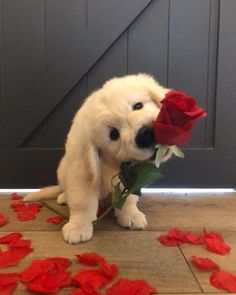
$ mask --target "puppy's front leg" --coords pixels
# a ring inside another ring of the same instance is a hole
[[[70,212],[70,216],[69,221],[63,228],[63,236],[65,241],[71,244],[75,244],[77,243],[86,241],[92,238],[93,232],[93,226],[92,222],[97,218],[96,216],[98,207],[99,191],[97,187],[88,180],[84,178],[82,174],[78,172],[75,164],[74,167],[70,167],[70,170],[67,176],[67,188],[66,192],[67,198],[67,203],[69,207]]]
[[[127,227],[133,229],[144,229],[147,225],[147,223],[145,215],[137,208],[138,196],[133,194],[132,194],[127,197],[127,198],[121,210],[117,209],[115,209],[115,215],[117,218],[117,222],[123,227]]]

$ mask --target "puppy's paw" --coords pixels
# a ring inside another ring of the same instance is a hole
[[[121,211],[119,215],[118,213],[117,222],[123,227],[130,228],[136,230],[140,230],[144,229],[147,225],[147,221],[145,215],[141,212],[139,211],[129,215],[124,213]]]
[[[93,234],[93,225],[89,223],[87,224],[79,225],[74,223],[68,222],[69,223],[65,224],[62,230],[63,236],[65,241],[70,244],[76,244],[78,243],[87,241],[91,239]]]
[[[61,205],[67,204],[65,193],[61,193],[57,198],[57,202],[60,206]]]

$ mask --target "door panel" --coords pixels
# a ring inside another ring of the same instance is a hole
[[[32,0],[12,1],[0,0],[0,46],[0,99],[1,105],[0,122],[0,187],[38,187],[56,182],[56,167],[63,152],[66,135],[70,127],[73,116],[86,97],[110,78],[132,73],[147,72],[151,74],[163,84],[171,88],[181,89],[198,98],[199,104],[207,109],[208,115],[207,119],[200,122],[194,131],[192,141],[183,147],[186,155],[186,160],[176,159],[160,167],[166,178],[154,186],[185,187],[235,187],[236,177],[236,129],[235,118],[236,102],[233,89],[236,77],[236,2],[232,0],[170,0],[166,1],[156,0],[119,1],[115,0],[88,0]]]

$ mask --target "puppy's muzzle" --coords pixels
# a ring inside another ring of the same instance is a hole
[[[144,126],[139,129],[137,134],[135,138],[135,141],[138,147],[142,149],[153,147],[155,146],[155,142],[154,133],[152,128],[147,126]]]

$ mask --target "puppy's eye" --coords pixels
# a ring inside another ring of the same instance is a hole
[[[119,131],[115,128],[113,128],[110,132],[110,139],[114,141],[118,140],[120,136],[120,135]]]
[[[143,108],[143,103],[141,102],[139,102],[133,105],[133,110],[138,110]]]

